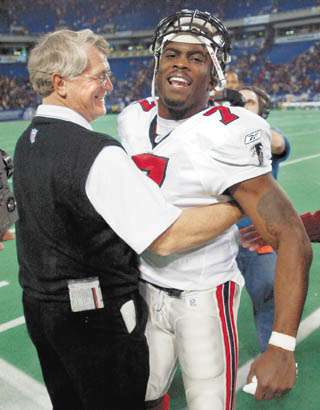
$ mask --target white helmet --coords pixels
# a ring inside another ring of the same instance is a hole
[[[223,24],[217,17],[213,16],[208,12],[202,12],[198,10],[191,10],[185,9],[161,20],[155,30],[152,41],[151,50],[155,58],[155,65],[152,86],[152,97],[155,93],[155,77],[158,69],[160,57],[164,46],[167,41],[175,41],[189,43],[196,43],[205,45],[213,63],[212,77],[217,80],[216,89],[223,89],[225,85],[224,69],[226,64],[230,62],[230,37],[226,28]]]

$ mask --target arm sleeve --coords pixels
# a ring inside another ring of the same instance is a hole
[[[112,146],[104,148],[97,156],[89,172],[85,187],[88,198],[95,209],[118,235],[131,247],[140,254],[180,216],[181,210],[166,202],[163,197],[160,190],[156,184],[141,172],[121,148]]]
[[[189,151],[191,160],[201,179],[206,191],[210,193],[223,194],[229,188],[235,184],[271,172],[271,156],[270,135],[267,129],[257,129],[244,134],[234,133],[231,136],[227,134],[217,135],[214,146],[210,148],[198,150],[194,149]]]

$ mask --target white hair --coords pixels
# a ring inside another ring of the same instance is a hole
[[[107,56],[109,49],[107,41],[101,36],[96,34],[88,29],[77,31],[63,29],[47,34],[41,38],[31,52],[28,63],[28,69],[31,83],[35,91],[44,98],[53,93],[52,74],[59,74],[63,77],[71,79],[79,75],[86,69],[88,61],[86,46],[91,45],[95,47],[105,55]]]

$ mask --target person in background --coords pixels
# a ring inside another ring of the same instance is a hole
[[[44,378],[54,410],[104,410],[145,409],[144,399],[149,372],[148,348],[144,334],[147,317],[147,308],[138,290],[139,269],[137,255],[148,249],[160,255],[167,255],[197,246],[220,234],[240,216],[239,208],[230,204],[212,205],[182,211],[176,207],[166,203],[157,185],[139,171],[118,142],[107,135],[94,132],[90,123],[106,113],[105,96],[112,91],[109,65],[107,60],[108,46],[104,38],[88,30],[75,31],[61,30],[43,36],[30,54],[28,68],[32,85],[43,100],[31,123],[18,140],[15,151],[14,190],[20,214],[16,227],[19,280],[23,290],[23,304],[28,332],[37,350]]]
[[[237,262],[240,270],[245,280],[245,285],[252,302],[256,330],[260,351],[263,352],[267,349],[272,330],[274,318],[274,280],[276,265],[276,254],[270,245],[264,245],[252,252],[248,249],[240,246]],[[265,119],[267,119],[272,106],[270,98],[266,92],[260,88],[255,86],[244,86],[239,88],[239,93],[244,97],[244,107]],[[277,179],[280,163],[286,160],[290,153],[290,145],[288,139],[278,130],[271,128],[271,151],[272,155],[271,160],[273,177]],[[240,229],[248,226],[252,224],[250,218],[244,218],[237,224]]]
[[[235,70],[231,69],[230,69],[226,71],[225,75],[226,83],[225,88],[233,90],[238,90],[241,84],[237,73]]]

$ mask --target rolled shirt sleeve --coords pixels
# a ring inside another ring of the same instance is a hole
[[[115,232],[133,249],[140,255],[150,244],[177,220],[182,211],[178,208],[166,202],[157,185],[140,171],[122,148],[115,146],[103,148],[96,158],[89,172],[85,187],[88,198],[95,209]]]

